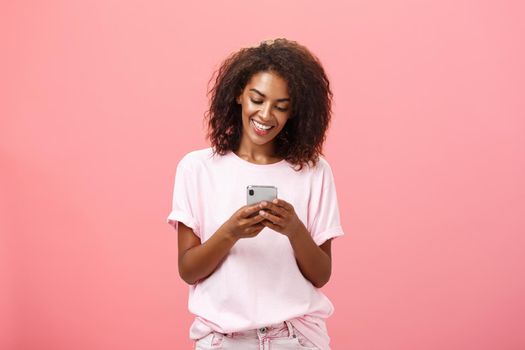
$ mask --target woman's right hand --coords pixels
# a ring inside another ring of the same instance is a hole
[[[260,203],[255,203],[257,204],[243,206],[239,209],[223,224],[221,228],[232,236],[236,240],[243,238],[253,237],[259,234],[266,226],[261,223],[265,218],[258,213],[261,210]]]

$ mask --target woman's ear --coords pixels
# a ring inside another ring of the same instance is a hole
[[[243,91],[242,90],[236,98],[237,105],[238,104],[242,104]]]

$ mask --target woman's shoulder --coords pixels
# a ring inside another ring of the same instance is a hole
[[[207,161],[212,158],[213,154],[213,150],[210,146],[206,148],[204,148],[190,151],[183,155],[179,161],[178,166],[190,169],[194,168],[199,165]]]
[[[319,155],[316,164],[312,169],[313,172],[316,173],[322,173],[327,171],[331,172],[331,167],[329,162],[324,155]]]

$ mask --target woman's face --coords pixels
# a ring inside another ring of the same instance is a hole
[[[241,94],[237,99],[237,103],[242,105],[242,110],[243,137],[248,137],[250,141],[261,146],[273,140],[280,132],[291,114],[291,106],[287,83],[283,78],[272,72],[262,71],[253,75]]]

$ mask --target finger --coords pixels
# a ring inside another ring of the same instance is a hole
[[[272,203],[288,211],[293,211],[294,209],[292,205],[284,200],[279,198],[277,198],[273,200]]]
[[[263,223],[257,223],[256,225],[250,226],[249,230],[248,228],[248,233],[250,233],[250,234],[261,230],[266,227],[265,226]]]
[[[270,202],[263,202],[262,204],[261,202],[261,207],[265,210],[269,210],[273,212],[279,216],[283,217],[287,216],[287,211],[282,207],[281,207],[274,203]]]
[[[262,222],[263,225],[272,229],[276,231],[280,230],[282,228],[277,225],[276,225],[270,221],[268,220],[266,220]]]
[[[259,213],[261,216],[275,224],[280,225],[283,223],[283,219],[268,212],[261,210]]]
[[[258,203],[251,206],[245,207],[241,212],[241,217],[244,218],[248,218],[250,215],[255,213],[260,209],[259,204],[260,203]]]
[[[260,214],[256,213],[256,215],[254,217],[250,218],[247,224],[249,225],[247,226],[251,226],[261,222],[261,221],[265,220],[265,217],[261,216]]]
[[[264,224],[260,223],[257,224],[252,226],[250,226],[250,228],[245,231],[247,234],[252,235],[255,233],[259,233],[261,231],[266,227]]]

